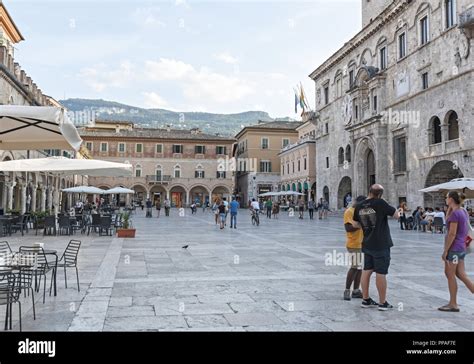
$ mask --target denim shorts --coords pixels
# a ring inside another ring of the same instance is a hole
[[[447,256],[447,260],[451,262],[452,262],[455,260],[457,261],[464,260],[466,256],[466,252],[459,252],[449,251]]]

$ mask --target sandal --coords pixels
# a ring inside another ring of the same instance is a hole
[[[448,305],[444,305],[446,306],[443,306],[437,309],[440,311],[445,312],[460,312],[460,309],[459,308],[455,308]]]

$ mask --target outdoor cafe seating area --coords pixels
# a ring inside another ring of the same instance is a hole
[[[0,215],[0,237],[9,237],[17,235],[23,236],[26,234],[58,235],[95,234],[112,236],[116,229],[122,227],[122,218],[124,213],[132,213],[134,209],[121,209],[106,206],[99,210],[74,209],[67,213],[61,213],[57,215],[40,214],[34,214],[26,213],[22,215]]]
[[[78,256],[82,241],[76,240],[70,240],[65,249],[59,252],[53,249],[46,249],[42,243],[34,243],[28,246],[20,245],[17,251],[12,250],[11,245],[6,241],[0,241],[0,307],[5,305],[5,319],[4,330],[12,330],[14,310],[18,312],[19,330],[22,331],[22,304],[32,304],[33,320],[37,320],[37,314],[35,296],[42,293],[42,303],[46,304],[47,288],[50,296],[58,296],[57,279],[58,269],[64,272],[65,287],[67,288],[67,277],[68,271],[75,270],[78,293],[80,289],[78,262]]]

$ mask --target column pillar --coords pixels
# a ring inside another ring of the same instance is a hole
[[[27,196],[27,186],[24,184],[23,183],[20,187],[21,194],[20,205],[21,206],[20,210],[22,215],[25,214],[26,210]]]
[[[13,208],[13,193],[16,182],[10,182],[6,185],[8,186],[8,191],[7,206],[7,210],[12,210]]]
[[[8,183],[5,179],[5,181],[3,184],[3,189],[1,205],[6,213],[8,198]]]
[[[44,185],[42,185],[41,188],[41,205],[40,210],[41,212],[45,212],[46,210],[46,201],[47,193],[46,189]]]
[[[186,191],[185,189],[185,206],[182,207],[185,207],[190,206],[190,191]]]
[[[31,212],[36,212],[36,208],[37,190],[37,186],[35,185],[32,186],[31,199]]]
[[[52,211],[53,201],[53,189],[50,185],[47,190],[47,210],[51,211],[49,212],[51,213]]]

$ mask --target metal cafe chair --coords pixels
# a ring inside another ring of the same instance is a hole
[[[49,263],[44,252],[43,248],[39,247],[28,247],[22,246],[19,250],[19,254],[24,260],[27,259],[33,263],[34,261],[32,270],[35,276],[35,288],[38,293],[40,288],[42,278],[44,277],[43,299],[43,303],[45,303],[46,288],[47,274],[52,270],[50,290],[50,296],[52,291],[52,285],[55,273],[56,267],[56,263],[54,266]],[[36,284],[36,279],[39,275],[39,284]]]
[[[96,229],[100,229],[101,220],[101,216],[98,214],[92,214],[91,217],[92,217],[92,221],[91,222],[88,226],[88,231],[87,235],[89,235],[91,228],[95,230],[93,231],[96,231]]]
[[[12,329],[12,315],[13,303],[18,303],[19,311],[19,319],[20,331],[22,330],[21,311],[21,307],[20,296],[21,290],[18,277],[12,272],[5,272],[0,275],[1,278],[0,283],[0,305],[6,305],[5,330]]]
[[[65,285],[67,289],[67,268],[75,268],[76,272],[77,286],[79,292],[80,290],[79,277],[78,272],[77,259],[79,251],[81,245],[81,241],[75,240],[71,240],[65,250],[63,254],[58,262],[57,267],[60,268],[62,267],[64,269]]]
[[[112,223],[112,217],[110,216],[104,216],[100,218],[99,236],[102,236],[104,231],[106,231],[105,232],[107,236],[112,236],[112,232],[113,228]]]
[[[49,216],[45,217],[44,224],[44,235],[53,235],[51,234],[53,231],[55,236],[56,234],[56,218],[53,214],[52,216]]]

